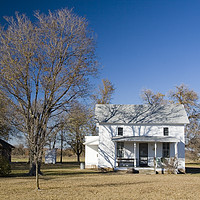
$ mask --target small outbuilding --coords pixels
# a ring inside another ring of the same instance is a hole
[[[85,144],[84,142],[85,148],[85,167],[88,168],[98,168],[98,152],[99,140],[99,136],[85,136]]]
[[[56,164],[56,156],[57,152],[55,151],[57,150],[55,147],[54,149],[46,150],[45,153],[45,164]]]
[[[6,159],[10,162],[11,162],[11,153],[13,148],[15,148],[15,147],[5,141],[1,139],[0,140],[0,156],[4,157]]]

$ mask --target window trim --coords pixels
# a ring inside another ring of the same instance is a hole
[[[123,127],[117,127],[117,135],[119,136],[123,136],[124,131]],[[119,134],[119,129],[123,130],[122,131],[121,134]]]
[[[163,127],[163,135],[165,136],[169,136],[169,127]]]

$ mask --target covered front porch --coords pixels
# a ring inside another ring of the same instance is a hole
[[[131,136],[127,137],[123,136],[116,136],[118,137],[113,137],[112,139],[115,143],[115,152],[116,157],[115,162],[115,167],[120,169],[133,167],[136,168],[162,168],[163,166],[163,158],[170,160],[170,158],[175,158],[175,156],[178,160],[178,142],[179,142],[177,138],[166,136]]]

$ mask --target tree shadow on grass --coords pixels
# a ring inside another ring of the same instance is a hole
[[[112,183],[98,184],[84,185],[80,185],[83,187],[99,187],[97,188],[102,187],[107,187],[120,186],[124,186],[128,185],[128,186],[132,185],[145,184],[151,184],[154,182],[152,181],[139,181],[137,182],[130,182],[132,183],[128,182],[122,182],[124,183],[120,182]]]
[[[56,172],[52,170],[53,171],[44,172],[44,177],[47,176],[58,176],[56,175],[60,176],[58,175],[63,176],[67,176],[74,175],[72,176],[77,175],[83,175],[96,174],[101,173],[103,172],[97,171],[87,171],[83,170],[77,171],[79,170],[75,171],[70,171],[70,172],[68,171],[64,172],[66,171],[60,172]]]
[[[196,167],[186,167],[185,169],[186,173],[194,174],[198,174],[199,173],[200,175],[200,168]]]
[[[61,163],[51,164],[46,164],[42,163],[41,170],[43,172],[43,176],[39,176],[42,178],[47,179],[48,176],[65,176],[85,175],[101,173],[100,171],[96,170],[80,170],[78,162],[65,162]],[[28,175],[29,169],[29,164],[25,162],[13,162],[12,164],[11,162],[11,167],[12,171],[10,175],[6,177],[9,177],[7,178],[18,177],[33,177],[35,176],[30,176]],[[51,177],[49,178],[52,179],[56,177]]]

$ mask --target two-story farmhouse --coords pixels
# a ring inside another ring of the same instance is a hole
[[[178,164],[178,168],[184,170],[185,168],[185,136],[184,138],[185,125],[189,123],[187,115],[183,105],[175,105],[171,104],[167,105],[152,106],[146,105],[129,105],[97,104],[95,112],[97,122],[98,132],[99,132],[98,136],[86,136],[85,147],[86,151],[85,156],[85,161],[86,167],[112,168],[117,169],[128,167],[154,167],[155,163],[154,160],[158,160],[162,158],[169,158],[176,157]]]

